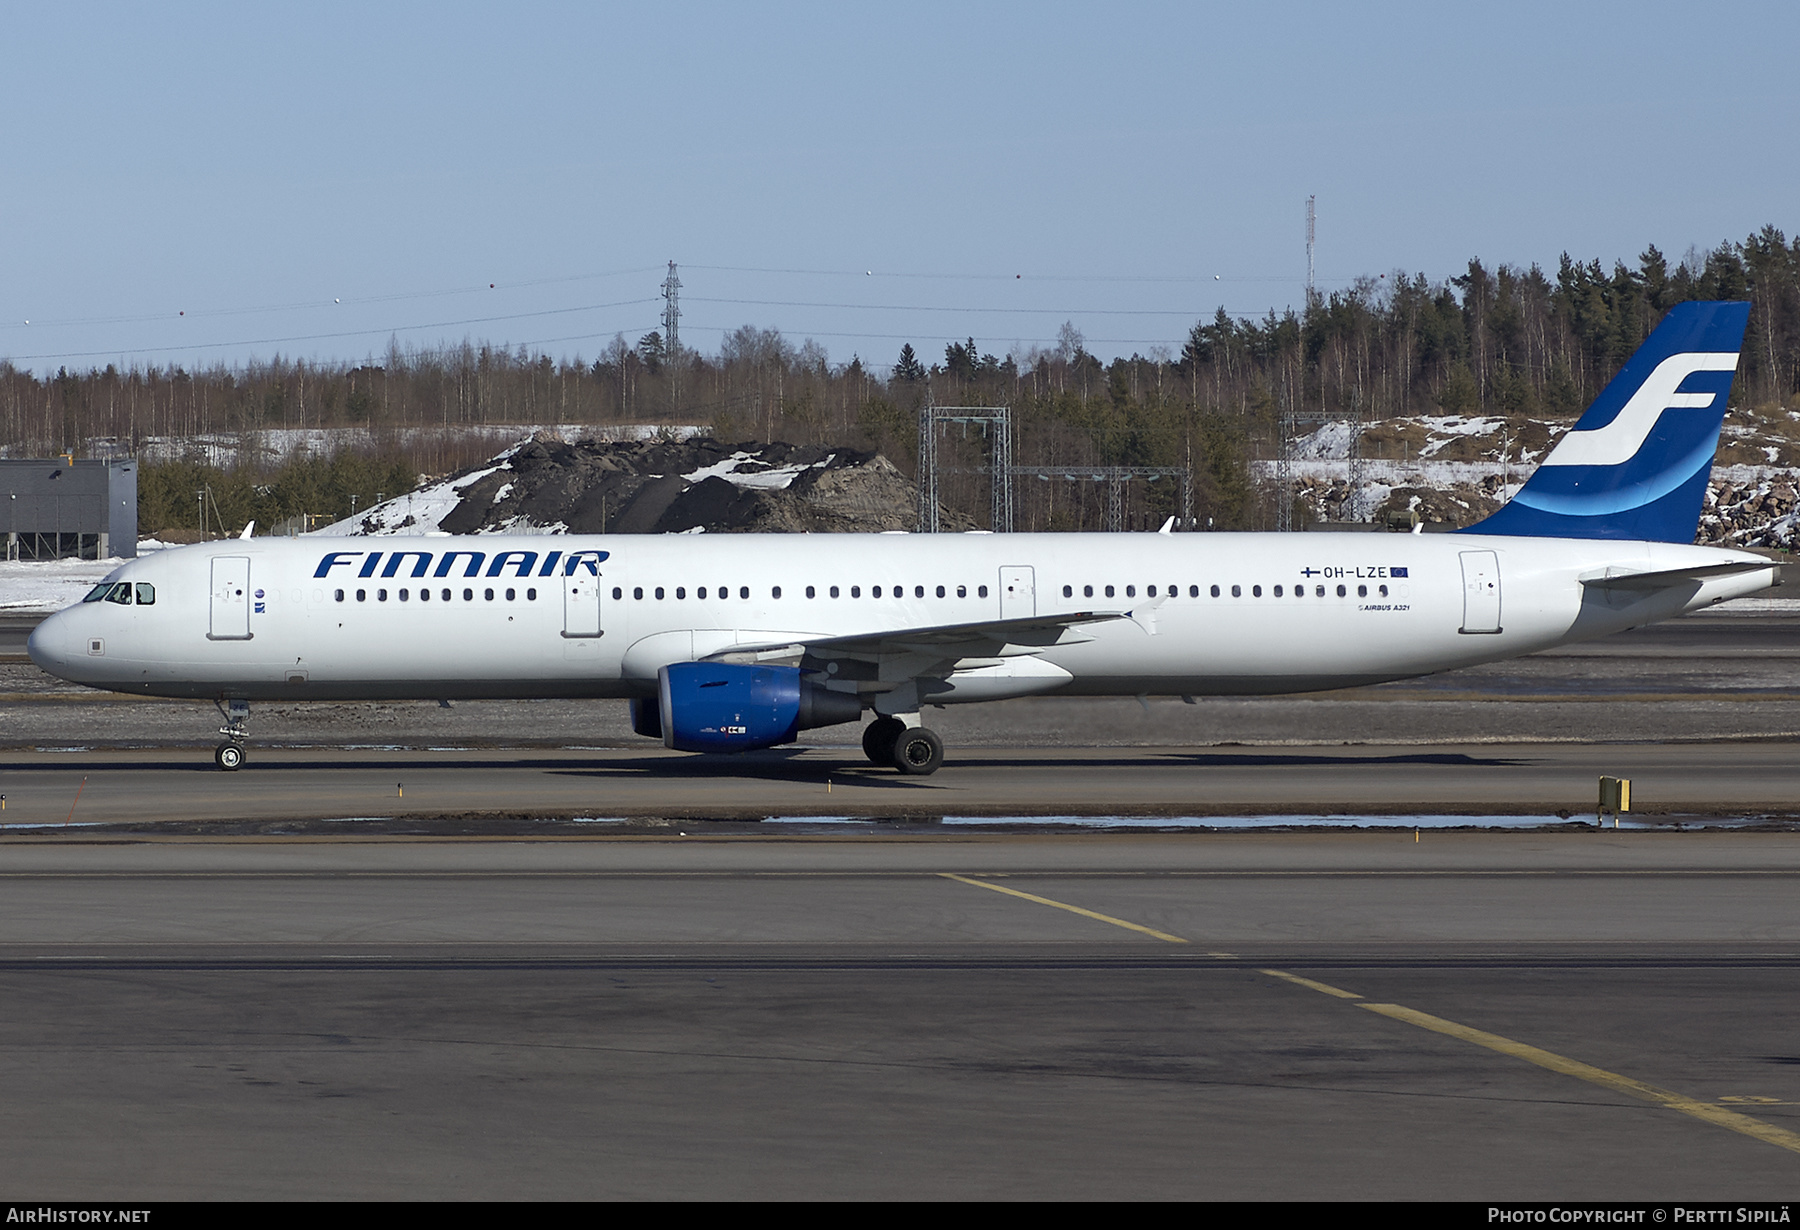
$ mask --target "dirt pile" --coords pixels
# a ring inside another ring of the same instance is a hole
[[[459,476],[448,483],[461,498],[437,524],[442,531],[459,534],[560,527],[574,533],[777,532],[870,532],[917,528],[915,485],[882,455],[853,449],[754,443],[728,444],[704,437],[676,441],[570,442],[542,434],[507,454],[501,464],[468,483]]]

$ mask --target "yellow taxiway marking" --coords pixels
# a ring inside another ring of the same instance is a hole
[[[1313,980],[1275,969],[1262,969],[1261,973],[1299,985],[1334,997],[1359,1001],[1363,998],[1360,994],[1338,988]]]
[[[1169,943],[1186,944],[1188,940],[1155,929],[1069,904],[1008,887],[952,873],[939,873],[942,877],[965,884],[980,887],[1072,913],[1129,930],[1141,933]]]
[[[1530,1062],[1544,1068],[1648,1101],[1800,1154],[1800,1134],[1716,1105],[1710,1104],[1535,1047],[1398,1005],[1361,1003],[1367,1010]]]
[[[1261,969],[1260,973],[1336,998],[1357,1001],[1357,1006],[1386,1017],[1468,1042],[1604,1088],[1623,1093],[1800,1154],[1800,1134],[1713,1103],[1707,1103],[1532,1046],[1396,1004],[1364,1002],[1360,994],[1277,969]],[[1186,939],[1121,919],[1012,888],[952,873],[937,873],[943,877],[1073,913],[1173,943],[1188,943]],[[1207,953],[1218,959],[1229,959],[1229,953]],[[1747,1103],[1751,1099],[1720,1099]]]

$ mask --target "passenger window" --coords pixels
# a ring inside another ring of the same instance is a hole
[[[398,591],[399,600],[404,602],[409,600],[409,590],[404,588]]]
[[[654,590],[654,598],[659,601],[665,599],[665,591],[663,587],[656,587]]]
[[[1379,595],[1384,598],[1389,595],[1388,587],[1385,584],[1378,587]]]
[[[779,600],[782,595],[780,585],[772,587],[771,595],[773,599]]]
[[[707,591],[706,587],[699,587],[696,591],[696,598],[703,601],[707,596]],[[723,595],[723,591],[721,591],[722,597]]]
[[[1070,585],[1064,585],[1062,588],[1062,596],[1065,598],[1073,598],[1073,587]]]
[[[988,596],[988,588],[985,584],[978,586],[978,597],[984,598]]]
[[[429,601],[431,597],[431,591],[427,588],[422,588],[419,597],[420,601]]]
[[[810,599],[816,597],[816,591],[814,586],[808,585],[805,590],[805,596]]]
[[[614,587],[612,591],[612,596],[613,600],[617,601],[622,599],[622,587]]]
[[[1135,585],[1127,585],[1125,591],[1127,597],[1136,597],[1136,590]]]
[[[1280,585],[1273,586],[1272,595],[1277,598],[1281,598],[1283,595],[1283,587]]]
[[[935,594],[937,598],[941,599],[946,596],[946,589],[942,584],[935,587]]]
[[[1337,592],[1337,596],[1341,598],[1346,596],[1346,587],[1341,584],[1336,587]]]
[[[1104,586],[1104,594],[1107,598],[1111,598],[1115,596],[1115,588],[1111,585]]]
[[[472,588],[465,588],[463,591],[463,601],[474,601],[474,592]]]
[[[345,591],[341,589],[336,589],[334,592],[335,601],[342,603],[345,599]]]
[[[486,601],[493,601],[495,597],[495,591],[491,588],[484,588],[484,597]],[[660,592],[658,596],[660,597]]]
[[[686,591],[684,587],[677,587],[675,593],[676,598],[683,601],[686,597]]]
[[[633,594],[635,600],[642,600],[644,596],[644,592],[642,587],[634,587]]]
[[[852,598],[861,598],[861,593],[860,586],[853,586],[850,589],[850,594]]]
[[[828,593],[831,598],[835,599],[839,597],[839,587],[834,585],[834,586],[829,587]]]
[[[387,601],[389,596],[388,592],[385,588],[377,589],[377,599],[379,602],[383,602]]]
[[[505,591],[505,599],[510,602],[516,600],[516,590],[513,588],[507,588]]]
[[[1220,588],[1217,584],[1210,587],[1210,596],[1214,598],[1220,597]]]
[[[1259,585],[1253,585],[1252,590],[1252,597],[1262,597],[1262,587]]]
[[[136,602],[140,605],[153,605],[156,600],[154,585],[149,583],[137,583],[135,588],[136,592]]]
[[[1325,596],[1325,588],[1322,584],[1315,587],[1315,596],[1322,598]]]
[[[1235,584],[1231,586],[1231,595],[1235,598],[1242,596],[1241,586]]]
[[[1157,587],[1154,585],[1149,585],[1146,590],[1146,596],[1154,599],[1157,595]]]
[[[537,590],[534,588],[528,588],[526,592],[526,597],[528,601],[535,601],[537,597]]]
[[[1359,584],[1357,591],[1359,597],[1367,597],[1367,586]]]
[[[367,591],[359,588],[356,592],[356,599],[359,603],[366,601]]]
[[[914,593],[915,598],[922,599],[925,595],[924,587],[921,585],[919,586],[915,586]]]
[[[1094,591],[1093,586],[1091,584],[1083,586],[1083,596],[1091,599],[1094,595]]]
[[[967,595],[967,591],[966,586],[958,585],[956,591],[956,596],[959,598],[965,598]]]
[[[874,586],[871,590],[871,597],[877,599],[882,597],[882,586]]]

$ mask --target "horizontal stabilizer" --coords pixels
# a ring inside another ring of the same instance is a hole
[[[1726,563],[1585,579],[1581,583],[1590,588],[1637,590],[1657,590],[1706,580],[1713,577],[1774,569],[1779,566],[1772,561],[1735,561]]]

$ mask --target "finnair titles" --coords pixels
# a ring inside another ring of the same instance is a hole
[[[922,718],[937,707],[1034,695],[1238,695],[1313,691],[1411,677],[1543,650],[1679,615],[1774,584],[1773,564],[1750,552],[1692,546],[1750,305],[1694,302],[1675,307],[1511,501],[1477,526],[1445,535],[1095,534],[593,536],[382,540],[240,539],[168,550],[121,565],[78,604],[44,620],[27,646],[38,666],[71,682],[128,693],[214,699],[227,718],[214,758],[223,769],[243,764],[251,701],[566,697],[628,700],[636,732],[686,752],[736,752],[792,743],[803,730],[866,721],[861,742],[870,761],[918,775],[938,769],[945,749]]]

